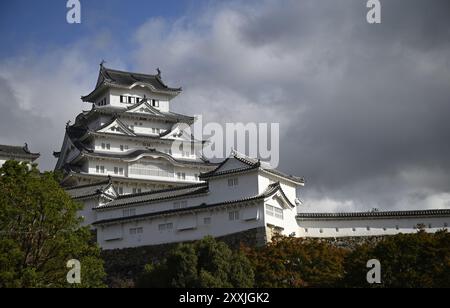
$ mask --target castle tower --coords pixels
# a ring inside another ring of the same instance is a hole
[[[63,185],[67,187],[96,183],[110,177],[117,192],[121,195],[164,189],[201,182],[199,174],[213,170],[217,166],[206,160],[202,154],[204,141],[196,140],[182,129],[184,124],[193,125],[195,118],[171,112],[171,101],[181,93],[181,88],[170,88],[162,81],[160,69],[156,75],[142,74],[115,70],[104,67],[101,63],[97,84],[91,93],[82,97],[83,101],[91,104],[92,108],[79,114],[72,125],[68,122],[61,151],[53,153],[58,160],[55,169],[64,172]]]

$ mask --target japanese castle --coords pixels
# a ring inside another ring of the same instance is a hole
[[[85,205],[80,215],[84,217],[84,222],[96,231],[98,244],[104,249],[117,249],[197,240],[209,235],[217,237],[236,236],[252,237],[256,245],[262,245],[270,241],[274,234],[302,237],[314,237],[367,236],[417,232],[417,225],[425,225],[432,232],[448,227],[450,220],[450,210],[354,213],[301,213],[301,203],[297,195],[306,184],[302,178],[285,174],[257,159],[248,157],[235,151],[226,159],[219,163],[209,161],[202,153],[206,140],[197,140],[182,128],[194,124],[194,117],[179,114],[172,111],[172,100],[181,94],[182,89],[170,87],[163,82],[160,70],[154,75],[121,71],[107,68],[102,63],[95,89],[81,99],[92,107],[80,113],[73,123],[67,122],[65,137],[60,151],[53,153],[58,160],[55,169],[64,172],[62,185],[73,198]]]

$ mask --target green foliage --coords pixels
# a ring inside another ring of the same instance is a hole
[[[311,287],[331,287],[337,285],[344,275],[343,262],[346,251],[338,248],[324,241],[294,238],[278,237],[273,240],[273,242],[262,248],[256,249],[247,249],[247,254],[253,265],[256,276],[256,286],[263,288],[288,288]]]
[[[7,161],[0,170],[0,288],[7,287],[104,287],[103,281],[105,276],[99,248],[91,243],[91,234],[88,228],[80,228],[81,219],[76,216],[81,206],[74,202],[59,185],[58,176],[49,172],[41,174],[36,167],[12,161]],[[67,260],[76,259],[81,262],[81,276],[82,284],[70,286],[65,279],[68,271],[66,267]]]
[[[163,262],[156,264],[147,265],[142,276],[137,283],[137,287],[163,287],[186,288],[246,288],[253,287],[254,279],[254,274],[250,263],[246,256],[240,252],[232,252],[226,244],[217,241],[210,236],[200,241],[193,243],[185,244],[181,244],[171,251]]]
[[[416,234],[402,234],[386,237],[378,241],[369,241],[351,250],[337,247],[331,243],[318,239],[276,238],[273,242],[262,248],[245,250],[253,266],[256,280],[255,285],[262,288],[335,287],[357,287],[361,288],[370,287],[399,288],[425,288],[450,287],[450,234],[444,231],[434,234],[429,234],[422,231]],[[367,262],[372,259],[378,259],[381,263],[382,284],[369,284],[366,279],[368,271]]]
[[[367,287],[404,288],[450,288],[450,234],[444,231],[434,234],[429,234],[422,231],[417,234],[402,234],[386,238],[376,244],[363,245],[352,252],[345,262],[346,276],[343,284],[348,287]],[[378,259],[381,263],[382,284],[378,285],[368,285],[366,281],[366,275],[367,271],[366,264],[369,259]]]

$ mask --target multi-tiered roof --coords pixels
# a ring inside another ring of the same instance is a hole
[[[83,101],[91,103],[92,108],[79,114],[72,125],[69,121],[66,127],[66,133],[61,151],[55,152],[54,156],[59,159],[55,168],[64,172],[66,176],[63,183],[68,186],[92,183],[103,179],[109,175],[119,184],[132,185],[148,180],[168,184],[155,187],[159,189],[172,187],[177,184],[186,184],[200,182],[199,175],[212,169],[216,166],[204,158],[200,151],[195,151],[203,148],[204,141],[194,139],[184,131],[183,127],[192,125],[196,118],[172,112],[169,108],[170,101],[181,92],[181,88],[168,87],[162,80],[160,69],[156,75],[142,74],[115,70],[107,68],[101,65],[97,82],[94,90],[89,94],[82,97]],[[133,164],[137,163],[141,160],[158,162],[171,166],[165,177],[148,179],[132,177],[127,170]],[[175,142],[189,144],[194,150],[194,154],[186,154],[186,150],[179,155],[172,153],[172,147]],[[120,151],[110,149],[112,142],[121,144]],[[92,161],[107,163],[111,165],[120,164],[105,171],[108,167]],[[104,151],[105,141],[108,146],[108,151]],[[98,148],[101,139],[102,149]],[[91,172],[96,166],[97,172]],[[152,124],[154,131],[149,131]],[[160,104],[160,100],[164,101],[164,105]],[[137,123],[141,127],[134,127]]]

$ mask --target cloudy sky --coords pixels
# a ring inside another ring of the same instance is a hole
[[[184,87],[184,93],[174,101],[175,111],[203,115],[207,121],[232,122],[280,122],[281,170],[307,178],[307,186],[300,192],[306,210],[335,211],[382,209],[450,208],[450,17],[450,0],[382,0],[382,24],[373,26],[366,22],[366,0],[274,0],[216,1],[82,0],[82,25],[66,24],[66,0],[17,1],[1,1],[0,8],[0,144],[21,144],[28,142],[32,150],[41,152],[40,167],[51,170],[56,162],[50,154],[61,147],[65,123],[90,106],[80,101],[80,96],[90,92],[96,80],[100,61],[105,58],[109,67],[153,73],[160,66],[167,84]]]

